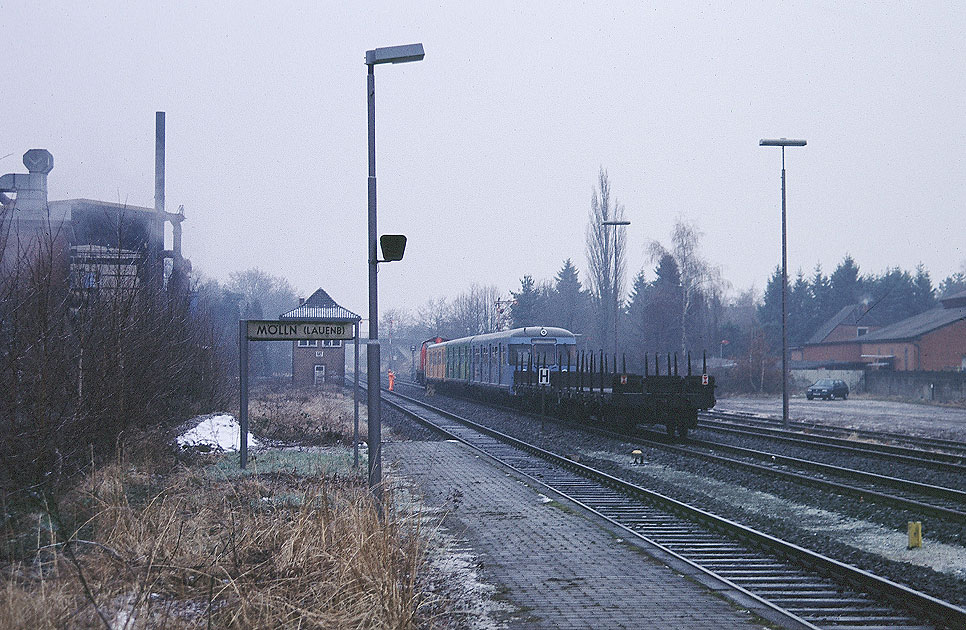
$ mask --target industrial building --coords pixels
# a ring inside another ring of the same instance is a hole
[[[0,247],[4,269],[20,263],[42,259],[50,262],[55,274],[66,278],[75,301],[82,302],[90,293],[105,289],[114,291],[133,290],[140,287],[164,288],[171,295],[187,294],[191,264],[182,254],[182,223],[185,218],[182,208],[175,214],[164,211],[164,112],[157,112],[155,207],[150,208],[86,199],[48,200],[47,179],[54,167],[53,155],[45,149],[30,149],[23,155],[23,163],[28,172],[0,175]],[[171,225],[172,249],[166,250],[164,244],[166,223]]]

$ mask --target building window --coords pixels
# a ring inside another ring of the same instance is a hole
[[[319,343],[318,340],[299,340],[297,343],[298,347],[318,347]]]
[[[323,342],[325,348],[326,347],[342,347],[342,340],[328,340]]]
[[[318,350],[317,352],[316,350],[315,356],[318,358],[323,358],[324,354],[324,352],[320,350]]]
[[[868,332],[868,327],[857,327],[857,336],[860,337],[866,335]]]

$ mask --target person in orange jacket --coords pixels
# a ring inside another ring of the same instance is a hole
[[[395,376],[394,372],[390,369],[388,369],[388,374],[389,388],[388,386],[389,391],[393,391],[394,389],[395,380]]]

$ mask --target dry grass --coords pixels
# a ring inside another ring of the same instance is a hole
[[[347,450],[333,447],[332,452],[277,450],[259,454],[248,473],[237,471],[237,455],[181,455],[191,461],[172,466],[173,452],[148,448],[136,466],[121,459],[88,475],[55,510],[29,515],[29,535],[38,551],[31,558],[0,567],[0,628],[430,628],[445,624],[439,597],[427,594],[426,535],[414,513],[378,517],[363,477],[346,468]],[[334,419],[332,426],[320,421],[323,431],[344,436],[346,408],[351,432],[351,397],[332,402],[303,392],[293,401],[284,398],[258,403],[274,424],[294,431],[312,418]],[[291,410],[307,413],[292,419]]]
[[[378,519],[367,491],[355,478],[300,475],[280,470],[230,478],[219,467],[195,472],[184,467],[166,479],[160,492],[145,494],[145,489],[159,482],[121,465],[113,465],[93,475],[74,497],[74,508],[87,507],[90,516],[65,545],[53,542],[49,525],[40,522],[36,533],[43,543],[35,561],[8,566],[0,599],[0,627],[9,628],[105,627],[110,628],[414,628],[424,601],[416,584],[423,555],[417,518]]]
[[[284,389],[260,392],[257,399],[251,401],[249,409],[252,431],[257,436],[271,441],[307,445],[329,445],[334,444],[351,445],[354,419],[351,394],[340,388],[307,388],[303,389]],[[360,424],[365,430],[365,402],[360,405]]]

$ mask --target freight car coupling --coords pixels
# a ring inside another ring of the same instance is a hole
[[[618,371],[617,356],[577,350],[575,334],[562,328],[534,326],[452,340],[430,339],[423,343],[418,374],[424,384],[439,391],[449,391],[567,420],[609,425],[628,432],[638,424],[661,424],[672,437],[684,438],[697,424],[697,412],[714,407],[715,378],[708,374],[706,356],[702,356],[701,373],[694,373],[690,352],[686,358],[686,374],[679,374],[677,353],[666,355],[666,369],[662,372],[663,355],[650,357],[645,354],[642,374],[627,372],[625,356]]]

